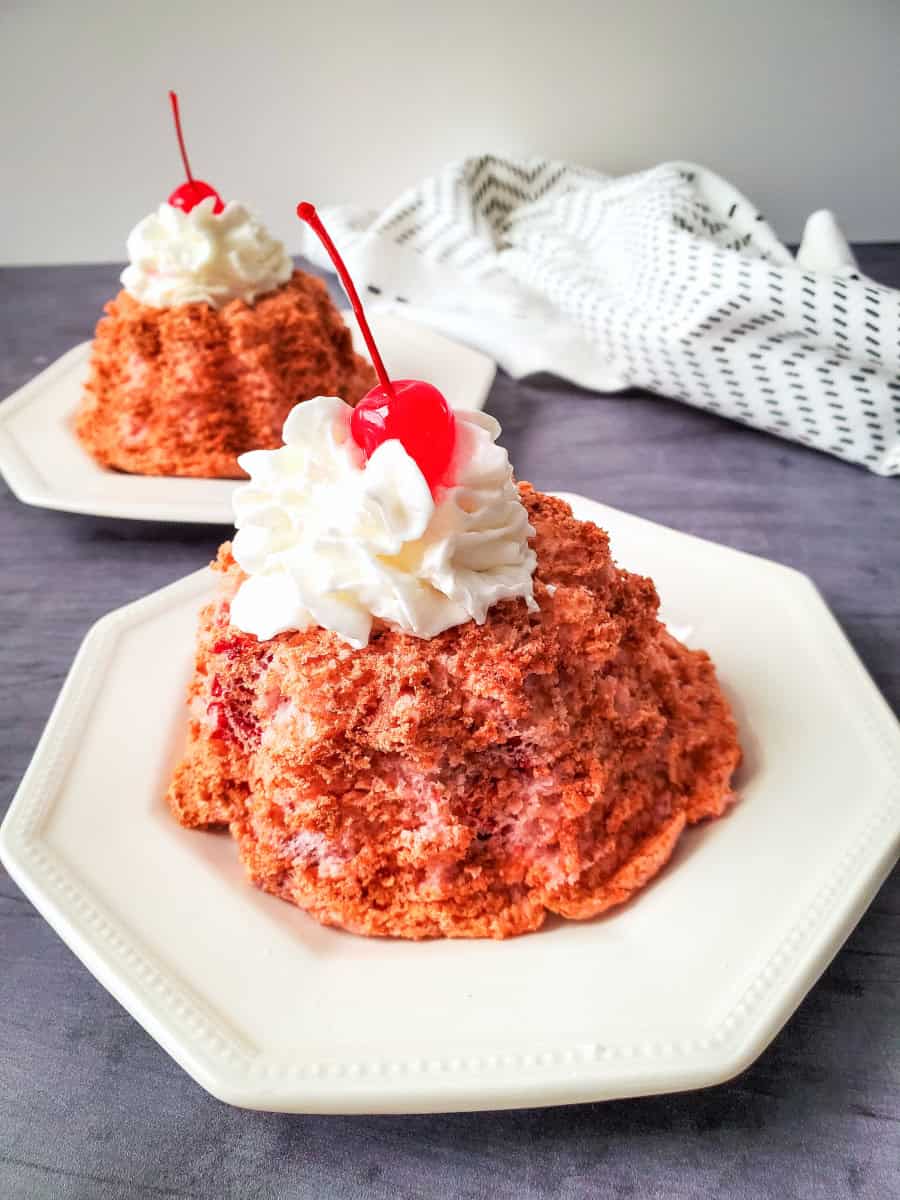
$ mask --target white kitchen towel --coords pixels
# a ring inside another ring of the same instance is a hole
[[[852,253],[830,212],[813,214],[796,258],[783,245],[759,212],[737,190],[704,167],[673,162],[618,180],[565,162],[480,156],[453,163],[407,192],[380,214],[341,207],[321,212],[370,307],[393,310],[484,350],[514,377],[547,371],[601,392],[637,386],[672,397],[861,464],[882,475],[900,475],[900,294],[859,275]],[[330,265],[308,230],[303,253],[322,266]]]

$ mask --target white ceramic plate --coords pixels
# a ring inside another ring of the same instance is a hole
[[[0,471],[19,500],[37,506],[98,516],[163,521],[232,524],[231,497],[235,481],[127,475],[102,468],[82,448],[73,433],[73,421],[86,377],[90,343],[82,343],[67,353],[0,405]],[[454,342],[426,328],[387,314],[373,315],[370,322],[388,369],[398,378],[422,378],[434,383],[455,408],[482,409],[494,377],[496,365],[484,354]],[[343,314],[351,327],[357,351],[369,358],[351,315]]]
[[[543,931],[505,942],[437,941],[419,944],[365,939],[322,927],[298,910],[246,885],[230,837],[182,830],[161,799],[184,736],[183,692],[190,672],[196,612],[212,585],[204,570],[103,618],[87,636],[0,834],[0,851],[14,879],[92,972],[199,1083],[226,1102],[263,1109],[343,1113],[456,1110],[576,1102],[689,1088],[722,1081],[743,1069],[766,1047],[847,936],[893,862],[900,837],[900,729],[811,583],[793,570],[663,528],[575,496],[575,512],[607,526],[622,564],[654,575],[671,623],[690,628],[689,642],[710,648],[738,715],[747,759],[739,780],[741,799],[727,817],[686,834],[671,865],[629,905],[588,923],[550,921]]]

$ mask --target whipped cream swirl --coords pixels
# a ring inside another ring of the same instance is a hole
[[[251,451],[238,459],[252,481],[237,489],[233,500],[237,528],[232,554],[247,576],[230,606],[232,624],[264,641],[282,632],[321,625],[358,649],[367,643],[376,617],[393,628],[426,639],[470,619],[483,624],[490,606],[503,599],[521,597],[534,609],[532,577],[537,559],[527,540],[534,533],[516,487],[506,451],[494,443],[501,429],[495,419],[480,413],[456,412],[457,432],[450,486],[432,493],[420,469],[398,440],[385,441],[366,462],[350,431],[351,407],[335,397],[318,397],[295,406],[284,425],[284,447],[273,451]]]
[[[209,196],[187,213],[164,202],[132,230],[127,242],[130,264],[121,275],[121,284],[137,301],[159,309],[202,301],[217,309],[237,298],[250,304],[259,296],[276,288],[292,276],[293,264],[282,243],[271,236],[255,216],[241,204],[229,202],[219,214],[214,214],[215,197]]]

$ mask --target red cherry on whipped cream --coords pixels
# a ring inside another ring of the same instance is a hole
[[[368,458],[381,443],[390,439],[398,439],[417,464],[432,490],[448,482],[446,477],[455,442],[455,418],[445,398],[432,384],[418,380],[393,380],[392,393],[388,396],[382,384],[376,385],[361,399],[351,415],[351,434]]]
[[[437,388],[422,380],[390,380],[371,332],[358,294],[344,262],[312,204],[303,202],[297,206],[297,215],[314,230],[332,261],[352,307],[380,382],[365,395],[355,408],[351,417],[351,435],[368,459],[385,440],[397,439],[418,466],[433,492],[439,485],[449,485],[448,472],[456,439],[456,421],[450,406]]]
[[[168,199],[170,205],[187,213],[207,197],[215,197],[213,212],[217,214],[224,210],[224,204],[216,190],[204,181],[194,179],[190,167],[183,136],[177,94],[170,90],[169,96],[181,155],[187,177],[187,181],[172,192]]]
[[[224,204],[215,189],[205,182],[197,180],[192,180],[179,186],[168,198],[168,203],[172,206],[189,212],[203,200],[211,196],[216,198],[212,211],[217,214],[224,210]]]

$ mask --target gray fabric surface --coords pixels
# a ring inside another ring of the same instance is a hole
[[[900,1195],[900,873],[894,873],[829,969],[769,1050],[736,1081],[704,1092],[558,1109],[428,1117],[293,1117],[237,1111],[214,1100],[194,1084],[91,977],[0,870],[0,1199],[5,1200],[108,1200],[137,1197],[269,1198],[444,1197],[491,1198],[686,1197],[887,1197]],[[543,379],[516,384],[500,376],[489,399],[519,474],[542,488],[574,490],[672,526],[790,564],[813,576],[895,711],[900,702],[900,483],[683,406],[641,395],[601,398]],[[98,616],[204,564],[214,553],[223,529],[102,521],[26,508],[0,483],[0,750],[0,811],[6,810],[83,633]],[[100,306],[115,288],[116,271],[103,267],[12,269],[0,272],[0,395],[6,395],[76,342],[90,336]],[[900,247],[861,247],[862,267],[882,282],[900,286]]]

